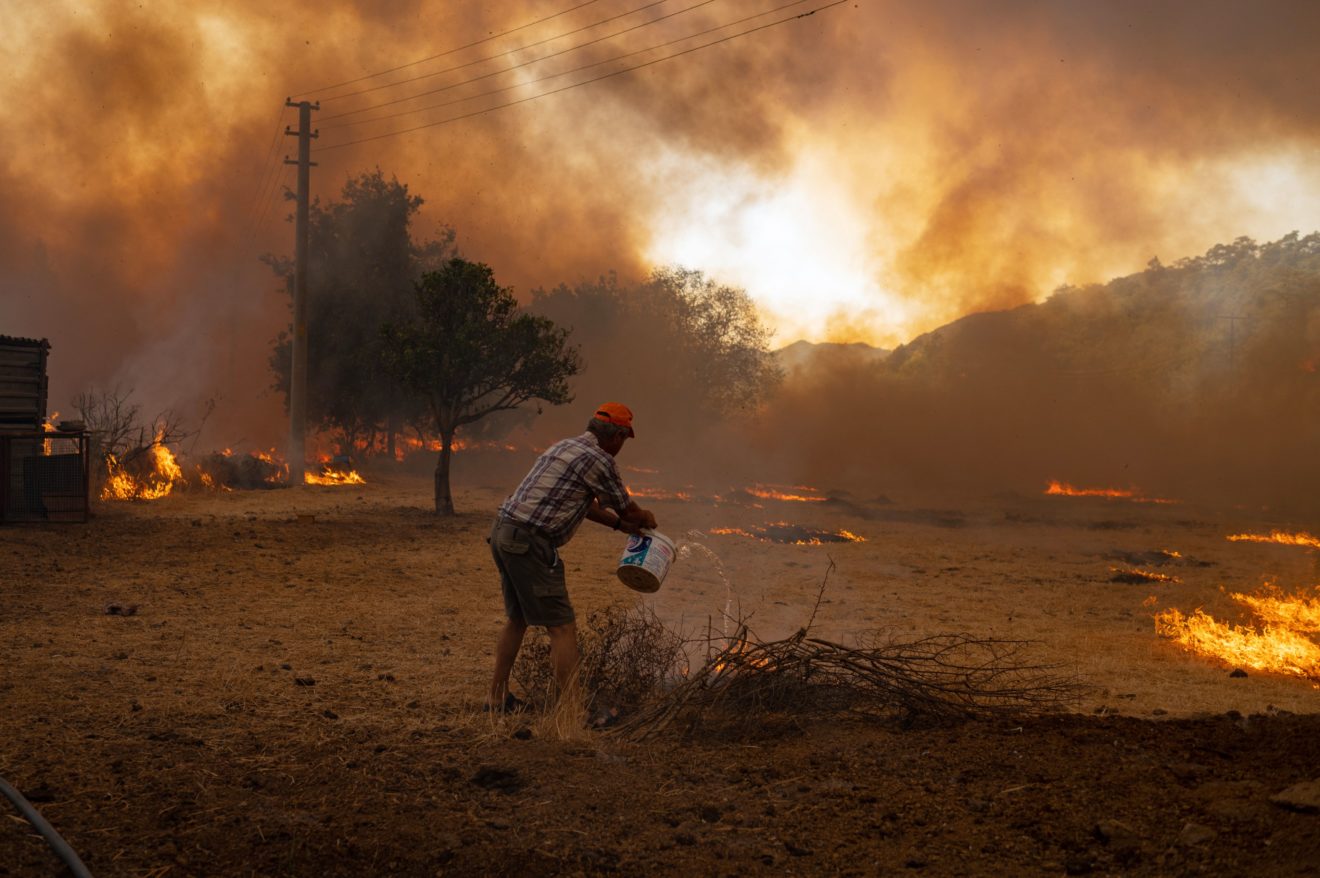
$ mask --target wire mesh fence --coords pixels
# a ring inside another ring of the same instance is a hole
[[[89,436],[84,432],[38,432],[0,435],[0,523],[23,522],[86,522],[89,511]]]

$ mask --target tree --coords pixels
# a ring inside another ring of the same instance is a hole
[[[557,405],[572,401],[567,381],[581,369],[577,348],[567,346],[568,331],[558,328],[551,320],[520,311],[510,289],[498,286],[489,266],[454,257],[415,283],[415,307],[410,321],[387,324],[380,332],[390,372],[425,401],[441,444],[435,475],[435,510],[440,515],[455,514],[449,480],[453,438],[458,429],[497,412],[513,410],[533,398]]]
[[[758,407],[774,390],[783,376],[768,348],[770,333],[745,290],[712,281],[699,271],[675,267],[657,268],[641,283],[621,283],[612,275],[574,285],[534,291],[530,309],[574,330],[574,338],[588,353],[584,371],[573,387],[577,394],[597,400],[617,399],[628,403],[645,421],[649,449],[689,447],[698,433]]]
[[[751,299],[743,289],[716,283],[700,271],[675,266],[655,269],[640,292],[648,307],[667,316],[666,324],[671,336],[666,347],[683,353],[675,360],[687,373],[680,378],[681,385],[703,389],[702,403],[715,412],[724,413],[753,409],[783,378],[768,350],[770,331],[761,320]]]
[[[338,202],[314,203],[309,210],[308,308],[308,418],[314,424],[338,434],[342,452],[372,447],[383,433],[388,453],[393,454],[393,438],[403,425],[422,416],[384,368],[380,326],[403,319],[412,306],[412,282],[453,253],[454,230],[442,227],[438,239],[420,244],[411,240],[411,221],[424,200],[409,193],[407,186],[377,170],[347,180]],[[285,394],[287,404],[291,364],[291,339],[287,330],[278,336],[271,358],[276,390]],[[285,280],[292,295],[292,259],[266,257],[273,270]]]

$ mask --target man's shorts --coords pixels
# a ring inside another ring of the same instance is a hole
[[[489,538],[493,558],[500,573],[507,618],[539,626],[557,626],[574,622],[575,616],[567,591],[564,566],[553,543],[542,534],[528,527],[497,516]]]

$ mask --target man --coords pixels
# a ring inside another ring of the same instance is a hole
[[[516,490],[501,505],[489,539],[494,560],[500,573],[507,620],[497,642],[494,673],[485,709],[494,712],[510,712],[523,706],[508,690],[509,677],[528,625],[545,626],[550,640],[550,659],[561,694],[571,686],[579,659],[574,612],[568,596],[563,565],[557,550],[571,539],[584,518],[630,535],[657,526],[654,514],[638,506],[629,496],[614,461],[627,439],[635,437],[630,408],[618,403],[606,403],[598,408],[583,434],[557,442],[541,455]]]

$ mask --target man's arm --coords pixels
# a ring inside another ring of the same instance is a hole
[[[630,501],[621,514],[614,510],[603,506],[594,498],[585,516],[590,520],[629,534],[635,534],[644,529],[655,529],[657,526],[654,514],[638,506],[635,501]]]

